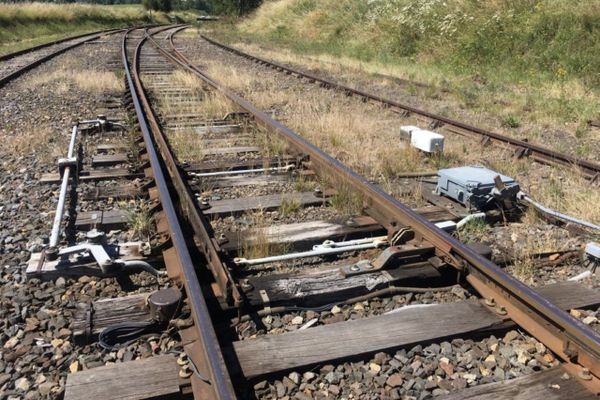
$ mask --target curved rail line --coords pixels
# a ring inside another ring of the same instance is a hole
[[[89,38],[60,48],[33,61],[28,63],[5,75],[0,77],[0,88],[28,71],[53,58],[67,51],[99,38],[104,35],[109,34],[113,34],[121,32],[125,32],[129,29],[123,29],[117,28],[115,29],[107,29],[73,36],[46,43],[35,46],[4,55],[0,57],[0,61],[5,61],[40,50],[42,50],[52,46],[87,37]],[[144,28],[148,28],[155,25],[151,25]],[[136,29],[139,27],[135,27],[131,29]]]
[[[87,34],[72,37],[22,50],[2,57],[2,61],[43,49],[56,44],[61,44],[73,40],[75,40],[89,36],[88,38],[60,48],[35,60],[20,67],[4,76],[0,77],[0,87],[2,87],[19,76],[45,62],[65,52],[74,48],[82,45],[87,42],[98,39],[102,35],[126,31],[123,29],[112,29],[110,30],[104,30]]]
[[[365,208],[369,214],[389,229],[391,235],[401,226],[410,226],[417,236],[431,243],[447,263],[468,274],[467,279],[485,298],[493,298],[498,305],[505,308],[510,318],[541,341],[564,361],[567,368],[572,370],[576,375],[584,367],[589,369],[594,375],[593,379],[585,383],[597,393],[600,391],[600,363],[600,336],[591,329],[541,296],[533,289],[519,281],[467,246],[437,227],[393,197],[303,138],[279,122],[273,119],[220,83],[207,76],[180,52],[173,43],[173,35],[186,27],[171,32],[169,39],[170,49],[164,49],[155,39],[149,38],[155,47],[173,62],[199,78],[211,87],[221,92],[239,107],[253,116],[257,124],[287,141],[293,148],[308,156],[317,173],[342,180],[363,197]]]
[[[122,60],[125,68],[126,78],[139,124],[142,132],[156,187],[162,206],[162,212],[168,227],[168,232],[176,257],[164,257],[168,267],[171,276],[178,276],[185,288],[197,335],[197,342],[189,356],[193,361],[196,368],[205,378],[193,374],[192,387],[196,398],[227,399],[236,398],[235,393],[210,316],[203,291],[200,286],[195,264],[192,260],[178,215],[178,211],[173,200],[176,196],[169,190],[180,177],[172,156],[165,156],[164,139],[156,129],[158,125],[156,119],[151,109],[139,76],[140,52],[148,37],[141,38],[134,48],[132,61],[128,56],[128,36],[133,30],[129,30],[124,36],[122,44]]]
[[[0,56],[0,61],[5,61],[21,55],[22,55],[45,48],[50,46],[85,37],[85,36],[97,34],[104,34],[110,32],[115,31],[115,29],[105,29],[107,30],[102,30],[90,32],[78,35],[67,37],[60,39],[44,43],[34,46],[3,55]]]
[[[539,162],[550,164],[557,164],[577,167],[584,176],[594,182],[600,182],[600,164],[587,160],[562,153],[534,144],[471,125],[440,115],[436,114],[388,99],[310,74],[272,61],[249,54],[230,46],[226,45],[204,35],[200,35],[203,39],[214,45],[239,56],[288,74],[292,74],[298,77],[307,79],[312,83],[316,82],[326,88],[334,88],[344,92],[349,95],[357,95],[366,100],[370,100],[411,113],[420,115],[440,123],[482,136],[482,140],[490,140],[509,145],[520,151],[522,155],[530,155]]]

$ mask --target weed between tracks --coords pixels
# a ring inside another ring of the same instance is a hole
[[[51,83],[51,90],[56,93],[60,94],[67,93],[73,85],[83,90],[91,92],[98,92],[119,93],[124,90],[124,85],[123,80],[120,80],[114,72],[85,69],[81,69],[79,61],[71,55],[67,59],[63,58],[58,67],[50,72],[39,74],[34,74],[28,79],[22,83],[26,88],[39,90],[41,88]]]
[[[149,202],[142,199],[137,201],[123,202],[118,203],[120,209],[123,209],[127,215],[128,219],[128,227],[131,232],[132,238],[137,238],[143,240],[148,240],[153,233],[154,230],[151,215],[151,208]]]
[[[253,228],[251,236],[248,231],[242,231],[238,232],[239,237],[239,241],[242,245],[240,252],[240,257],[251,259],[265,257],[270,255],[273,247],[269,241],[266,230],[269,224],[267,222],[265,214],[263,210],[259,210],[246,216]]]

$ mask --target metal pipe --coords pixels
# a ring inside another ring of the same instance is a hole
[[[386,235],[381,237],[354,240],[346,242],[335,242],[327,241],[320,245],[313,246],[313,250],[266,257],[253,259],[239,258],[234,259],[234,264],[249,266],[264,264],[273,262],[297,259],[327,255],[337,254],[349,251],[372,249],[377,248],[388,243]]]
[[[52,229],[49,243],[49,247],[53,248],[57,246],[59,240],[60,228],[63,216],[65,202],[71,168],[68,164],[64,169],[61,187],[59,197]],[[67,158],[71,159],[73,155],[78,126],[76,123],[73,127],[68,152]]]
[[[288,171],[296,167],[292,164],[289,164],[283,167],[276,167],[253,169],[240,170],[224,171],[218,171],[214,172],[200,173],[190,172],[189,175],[196,177],[202,177],[223,176],[236,175],[247,174],[268,172],[283,171]]]
[[[141,260],[126,260],[128,261],[120,260],[114,261],[121,264],[124,270],[141,269],[152,274],[159,276],[163,276],[167,275],[167,271],[161,271],[156,269],[146,262]]]
[[[545,206],[535,201],[531,198],[525,193],[519,191],[518,198],[523,200],[531,204],[535,208],[543,214],[547,214],[560,219],[566,221],[597,231],[600,231],[600,226],[594,224],[583,220],[578,219],[568,215],[560,213]]]

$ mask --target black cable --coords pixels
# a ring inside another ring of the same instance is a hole
[[[152,320],[150,321],[132,322],[132,321],[115,324],[106,328],[99,333],[98,338],[98,343],[103,349],[112,350],[127,346],[135,341],[140,337],[147,334],[156,333],[162,329],[163,325],[157,321]]]

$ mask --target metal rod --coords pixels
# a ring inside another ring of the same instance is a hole
[[[361,239],[345,242],[326,242],[321,245],[313,246],[313,249],[308,251],[291,253],[254,259],[237,258],[233,261],[238,265],[252,266],[274,262],[313,257],[336,254],[351,251],[371,249],[377,248],[388,243],[386,236],[366,239]]]
[[[189,173],[191,176],[200,177],[225,176],[247,174],[267,172],[282,171],[288,171],[294,168],[294,164],[290,164],[283,167],[260,168],[258,169],[235,170],[231,171],[220,171],[204,173],[199,173],[191,172]]]
[[[529,203],[540,212],[557,218],[562,220],[576,224],[596,231],[600,231],[600,226],[594,224],[556,211],[549,208],[535,201],[527,195],[523,193],[520,193],[520,198],[525,201]]]
[[[66,195],[68,187],[68,183],[70,175],[71,167],[68,165],[64,167],[61,187],[59,197],[49,243],[50,248],[56,247],[59,241],[60,229],[64,211],[64,207],[66,200]],[[75,143],[78,127],[77,123],[73,127],[67,156],[69,159],[73,157]]]

